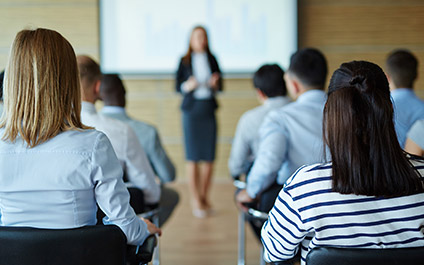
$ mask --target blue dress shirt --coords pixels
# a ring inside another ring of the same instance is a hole
[[[119,162],[107,137],[101,132],[94,130],[85,130],[81,131],[66,131],[43,143],[32,148],[28,148],[25,142],[19,138],[13,143],[4,140],[0,140],[0,226],[26,226],[51,229],[72,228],[96,224],[97,203],[106,216],[103,220],[103,224],[114,224],[120,227],[126,236],[129,244],[138,245],[142,243],[149,234],[146,223],[137,217],[129,204],[129,194],[122,178],[123,173]],[[4,133],[4,129],[0,129],[0,139]]]
[[[324,91],[320,90],[309,90],[300,95],[297,100],[277,110],[270,112],[266,117],[260,128],[260,143],[258,152],[252,168],[247,178],[247,192],[250,197],[255,198],[276,181],[279,184],[283,184],[297,168],[303,165],[324,161],[323,154],[322,126],[323,110],[326,99],[326,95]]]
[[[263,104],[245,112],[241,117],[238,123],[234,138],[232,144],[231,152],[228,164],[231,176],[238,176],[246,173],[251,166],[256,156],[259,146],[259,129],[265,117],[270,111],[278,109],[290,103],[290,98],[288,97],[278,96],[276,97],[267,98]]]
[[[424,102],[416,96],[412,89],[402,88],[398,88],[391,91],[391,95],[394,107],[394,119],[395,127],[399,142],[402,148],[405,146],[406,136],[408,132],[414,123],[418,120],[424,119]]]

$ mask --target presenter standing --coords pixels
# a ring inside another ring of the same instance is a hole
[[[189,181],[189,187],[191,195],[191,202],[194,216],[200,218],[205,218],[213,212],[208,198],[213,170],[213,165],[215,157],[216,139],[216,134],[217,128],[215,114],[218,105],[215,98],[215,93],[222,90],[222,82],[221,73],[217,61],[210,51],[206,29],[201,26],[196,26],[192,31],[187,52],[181,59],[176,76],[176,90],[183,95],[183,101],[181,105],[185,148],[185,154],[187,163],[186,168]]]

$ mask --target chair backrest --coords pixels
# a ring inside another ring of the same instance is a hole
[[[105,226],[89,226],[72,229],[43,229],[24,227],[0,227],[0,264],[15,265],[21,265],[25,264],[38,265],[58,264],[65,265],[91,265],[95,264],[110,265],[125,265],[126,255],[126,237],[118,226],[111,225]]]
[[[412,265],[424,264],[424,247],[412,248],[396,248],[374,249],[340,248],[331,248],[319,247],[317,248],[313,248],[308,254],[306,260],[306,265],[333,265],[331,264],[344,265],[405,265],[403,264]]]

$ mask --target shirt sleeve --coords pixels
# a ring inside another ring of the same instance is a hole
[[[279,120],[281,120],[280,116],[278,112],[271,112],[265,119],[259,130],[260,143],[256,158],[247,178],[247,193],[251,198],[255,198],[263,191],[274,183],[277,177],[278,172],[286,158],[287,148],[287,138],[286,133]]]
[[[135,245],[141,245],[149,234],[146,223],[137,217],[134,212],[129,203],[129,193],[123,181],[122,176],[123,172],[120,164],[107,137],[103,134],[99,134],[95,144],[92,156],[92,178],[95,185],[95,198],[99,206],[106,216],[103,220],[103,224],[113,224],[118,226],[126,236],[128,244]]]
[[[149,161],[135,133],[132,129],[128,128],[125,146],[126,151],[125,168],[125,172],[129,182],[136,187],[142,189],[146,203],[153,204],[158,202],[160,198],[160,188],[159,184],[155,181],[155,175],[152,169]]]
[[[420,148],[424,149],[424,120],[418,120],[418,121],[414,123],[414,124],[409,131],[407,135],[408,139],[409,138],[417,144]]]
[[[152,141],[153,143],[152,152],[149,153],[149,158],[152,165],[157,174],[161,181],[165,183],[170,182],[175,180],[175,168],[173,164],[166,153],[161,143],[159,135],[156,129],[154,129],[153,137]]]
[[[228,163],[229,170],[232,177],[239,176],[245,173],[245,166],[248,161],[247,161],[252,152],[248,139],[247,134],[252,132],[246,131],[246,119],[244,114],[240,119],[237,126],[235,136],[233,140],[232,145],[230,156]]]
[[[264,259],[268,262],[273,262],[285,260],[288,260],[294,257],[299,250],[299,246],[307,235],[309,233],[305,228],[298,210],[294,203],[292,198],[285,188],[283,188],[278,196],[274,206],[269,214],[268,219],[262,227],[261,236],[262,243],[264,246]]]

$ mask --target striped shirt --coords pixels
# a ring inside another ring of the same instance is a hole
[[[424,193],[393,198],[387,198],[349,194],[345,195],[332,191],[332,182],[331,178],[332,170],[331,163],[302,167],[290,178],[280,192],[267,221],[262,228],[262,240],[265,250],[264,258],[268,261],[278,261],[290,259],[296,254],[299,245],[301,249],[301,263],[305,264],[306,255],[311,249],[318,246],[360,248],[391,248],[424,246]],[[424,176],[424,160],[411,160],[411,162],[422,176]]]

